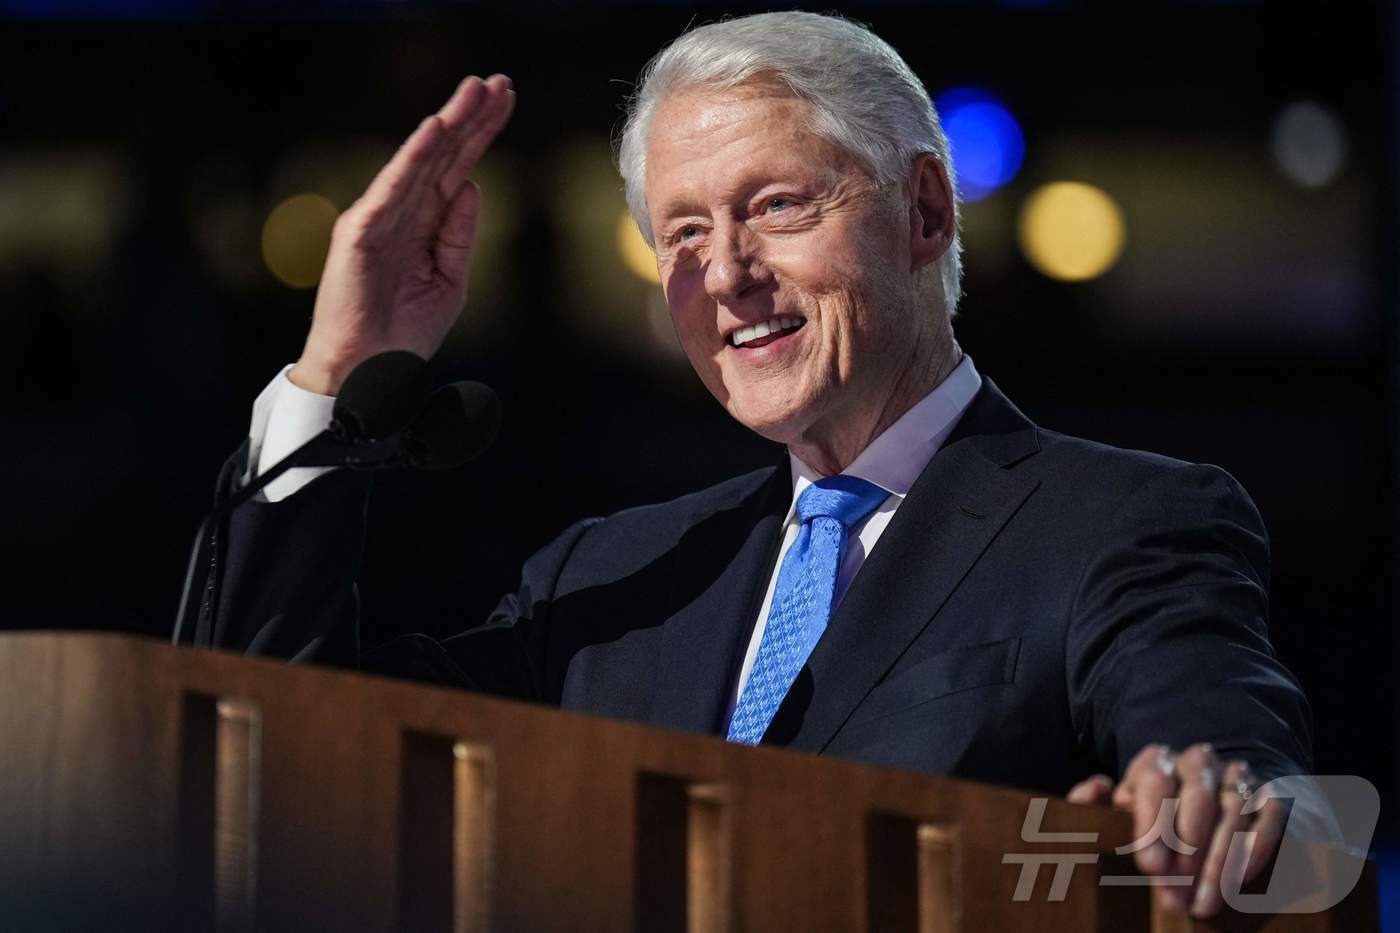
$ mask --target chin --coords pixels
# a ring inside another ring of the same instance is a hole
[[[750,430],[769,440],[786,445],[799,439],[811,419],[804,417],[806,410],[787,407],[778,408],[766,406],[730,404],[729,408],[730,414],[740,423]]]

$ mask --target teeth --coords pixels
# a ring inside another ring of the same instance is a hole
[[[731,344],[737,347],[777,332],[798,327],[804,321],[800,317],[778,317],[769,320],[745,327],[739,329],[732,334],[730,340]]]

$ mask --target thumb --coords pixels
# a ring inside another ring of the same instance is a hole
[[[476,233],[480,200],[480,190],[473,181],[465,181],[445,211],[439,228],[435,250],[435,259],[439,270],[450,282],[460,282],[465,278]]]

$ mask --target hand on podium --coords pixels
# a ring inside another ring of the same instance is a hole
[[[1149,843],[1134,849],[1135,864],[1143,874],[1157,876],[1192,876],[1195,880],[1191,887],[1162,887],[1162,898],[1166,906],[1202,918],[1216,915],[1222,907],[1221,881],[1231,840],[1236,832],[1255,831],[1254,845],[1246,850],[1247,865],[1229,866],[1246,883],[1256,877],[1277,851],[1288,815],[1281,801],[1273,798],[1254,814],[1243,814],[1244,804],[1256,788],[1247,763],[1236,759],[1223,764],[1208,743],[1199,743],[1178,754],[1163,744],[1146,745],[1134,758],[1117,786],[1108,775],[1096,775],[1077,784],[1067,796],[1070,803],[1112,804],[1133,814],[1134,838]],[[1158,827],[1158,820],[1175,815],[1171,827]]]

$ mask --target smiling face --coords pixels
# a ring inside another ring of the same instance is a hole
[[[912,255],[909,199],[899,185],[879,187],[857,159],[810,131],[811,105],[772,85],[751,84],[724,91],[681,91],[667,97],[656,110],[647,151],[646,195],[661,279],[682,346],[704,384],[737,420],[769,439],[796,446],[877,422],[935,329],[935,315],[923,303],[915,272],[925,261]]]

